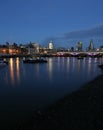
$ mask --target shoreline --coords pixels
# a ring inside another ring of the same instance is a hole
[[[34,111],[31,116],[20,122],[15,126],[14,127],[12,123],[12,126],[13,130],[99,130],[97,129],[102,130],[103,128],[103,74],[98,76],[81,87],[82,88],[78,90],[71,93],[60,99],[56,102],[47,107],[44,108],[40,110]]]
[[[38,111],[33,114],[32,123],[33,123],[31,129],[40,130],[44,129],[47,130],[51,130],[55,129],[60,130],[66,130],[71,129],[75,130],[90,129],[103,129],[103,101],[102,103],[103,97],[103,75],[100,75],[93,80],[85,84],[81,89],[70,94],[61,99],[55,103],[49,106],[49,107],[42,111]],[[30,128],[29,125],[28,128]]]

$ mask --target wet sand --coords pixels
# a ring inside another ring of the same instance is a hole
[[[96,130],[94,129],[99,130],[103,129],[103,75],[100,75],[92,81],[88,83],[81,88],[81,90],[74,92],[61,99],[57,102],[47,108],[46,108],[43,110],[38,111],[34,112],[30,121],[26,125],[24,122],[24,125],[19,127],[20,130]]]

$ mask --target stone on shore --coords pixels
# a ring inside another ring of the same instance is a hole
[[[28,126],[30,128],[25,127],[28,129],[37,130],[99,130],[103,129],[103,75],[102,75],[100,76],[99,76],[92,81],[88,83],[78,91],[71,93],[73,94],[68,95],[62,99],[61,99],[56,103],[55,103],[44,110],[40,110],[40,111],[34,113],[32,121],[33,125],[31,128]]]

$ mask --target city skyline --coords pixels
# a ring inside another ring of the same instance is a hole
[[[75,46],[78,41],[82,41],[84,46],[84,47],[88,46],[90,39],[93,39],[95,46],[98,47],[103,44],[103,15],[102,17],[103,7],[102,9],[103,1],[101,0],[93,0],[95,1],[89,0],[85,1],[79,0],[78,1],[72,0],[43,0],[45,1],[39,0],[9,0],[10,1],[5,0],[1,0],[0,3],[0,14],[1,18],[0,25],[0,44],[7,42],[13,43],[14,42],[19,43],[36,42],[42,45],[47,45],[50,40],[53,40],[56,46],[63,46],[68,47]]]

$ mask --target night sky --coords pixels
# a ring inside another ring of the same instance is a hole
[[[82,41],[84,46],[88,46],[90,40],[93,39],[94,43],[96,47],[103,45],[103,0],[0,0],[0,44],[2,44],[6,42],[10,42],[11,43],[15,42],[19,44],[21,43],[36,42],[42,45],[47,45],[50,40],[53,40],[55,46],[63,46],[67,47],[76,46],[77,41]]]

